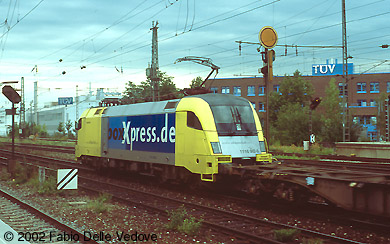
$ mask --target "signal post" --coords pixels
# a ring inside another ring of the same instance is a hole
[[[264,52],[261,52],[262,56],[263,64],[264,66],[259,70],[264,76],[265,87],[266,97],[266,106],[265,129],[265,138],[269,141],[269,130],[270,126],[269,121],[269,99],[270,87],[271,87],[269,83],[273,81],[273,62],[275,59],[275,51],[271,49],[276,46],[277,42],[277,33],[273,28],[269,26],[265,26],[260,30],[259,34],[259,38],[260,44],[265,48]]]
[[[8,159],[8,169],[12,176],[13,175],[15,159],[14,156],[14,139],[15,135],[14,130],[15,132],[14,123],[15,123],[14,118],[16,112],[15,104],[20,103],[21,99],[20,95],[9,85],[6,85],[2,87],[2,92],[9,100],[12,104],[11,112],[12,116],[12,128],[11,132],[12,142],[12,154],[11,159]],[[18,83],[16,82],[2,82],[5,83]]]

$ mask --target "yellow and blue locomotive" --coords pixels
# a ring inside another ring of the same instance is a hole
[[[165,180],[187,180],[197,175],[204,181],[216,181],[220,164],[256,164],[262,162],[272,162],[272,157],[268,152],[260,121],[250,102],[243,98],[225,94],[204,94],[185,97],[181,99],[107,107],[90,108],[82,114],[77,125],[78,137],[76,148],[76,158],[85,164],[98,168],[109,167],[158,176]]]

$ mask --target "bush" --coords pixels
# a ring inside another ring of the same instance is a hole
[[[54,139],[59,140],[67,140],[67,138],[63,133],[55,132],[53,136]]]
[[[277,241],[284,242],[289,242],[294,240],[299,233],[300,235],[300,231],[296,229],[282,229],[280,230],[274,230],[274,237]]]
[[[15,163],[14,174],[14,181],[12,181],[16,184],[23,184],[27,182],[32,178],[34,170],[33,171],[33,166],[25,164],[26,163],[17,162]]]
[[[198,233],[200,229],[202,222],[202,220],[198,221],[197,221],[195,217],[191,216],[187,219],[184,219],[184,220],[181,226],[178,226],[178,230],[185,233],[189,235],[194,235]]]
[[[196,218],[188,215],[186,209],[182,206],[176,210],[168,211],[167,211],[170,220],[167,226],[168,229],[175,230],[185,233],[189,235],[195,235],[199,232],[203,220],[196,220]]]
[[[59,194],[61,191],[57,190],[57,181],[55,177],[53,176],[50,177],[45,180],[44,182],[40,183],[39,180],[38,176],[33,178],[28,183],[36,190],[38,194],[47,195]]]
[[[26,137],[26,138],[30,136],[31,135],[36,135],[40,137],[47,137],[48,135],[46,125],[37,125],[34,123],[28,123],[23,126],[24,127],[20,126],[23,128],[21,137]],[[15,135],[19,135],[18,132],[19,127],[15,127]]]
[[[97,213],[101,213],[105,212],[110,209],[108,205],[106,204],[111,200],[112,196],[110,194],[104,193],[102,194],[101,194],[95,199],[88,202],[87,207],[89,209]]]
[[[323,244],[324,242],[323,240],[318,238],[314,239],[309,239],[303,238],[303,239],[302,243],[305,244]]]
[[[7,169],[3,168],[1,168],[0,173],[0,181],[5,181],[10,179],[10,175],[7,171]]]
[[[170,221],[167,226],[168,229],[178,230],[179,226],[181,226],[184,221],[185,217],[187,215],[187,211],[186,210],[182,205],[179,209],[175,210],[167,211]]]

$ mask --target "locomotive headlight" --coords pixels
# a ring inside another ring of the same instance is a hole
[[[211,146],[214,154],[222,154],[222,152],[221,147],[219,142],[211,142]]]

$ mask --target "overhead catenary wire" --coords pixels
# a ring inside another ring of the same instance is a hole
[[[8,28],[8,30],[0,36],[0,38],[1,38],[10,31],[19,23],[25,18],[39,6],[44,0],[41,0],[29,11],[20,19],[14,24]]]
[[[110,54],[97,52],[97,55],[93,57],[95,58],[87,61],[95,64],[93,65],[100,64],[98,65],[108,66],[103,62],[108,61],[103,59],[113,56],[112,60],[122,55],[117,56],[114,56],[119,53],[112,53]],[[131,47],[126,50],[133,50],[135,46]],[[100,62],[95,62],[100,60],[104,60],[103,61],[99,63]],[[77,64],[76,66],[75,64],[75,68],[79,69]],[[75,63],[77,62],[76,59],[73,58]],[[137,47],[143,44],[138,44],[136,47]],[[145,44],[145,48],[150,46],[146,45]],[[114,50],[118,50],[117,46]],[[294,56],[290,56],[288,57],[292,57]],[[291,31],[290,33],[287,34],[291,34]],[[136,51],[135,49],[133,52]],[[328,52],[331,53],[331,51]],[[127,53],[128,54],[132,52]],[[195,24],[194,27],[196,26]],[[206,43],[205,46],[207,45]],[[136,49],[139,50],[141,49]],[[302,53],[304,53],[303,51]],[[110,60],[109,58],[108,60]],[[280,59],[279,61],[281,61]],[[187,29],[188,31],[188,28]],[[191,48],[192,50],[192,47]],[[206,54],[207,56],[207,53]]]
[[[137,5],[136,7],[125,14],[108,26],[101,30],[87,37],[72,43],[46,55],[41,57],[34,61],[35,63],[42,59],[44,59],[48,57],[56,54],[71,47],[90,39],[92,40],[113,27],[123,22],[143,13],[144,12],[148,10],[155,5],[153,2],[153,5],[149,5],[141,11],[129,17],[125,18],[127,16],[134,11],[144,3],[142,0],[141,4]],[[164,0],[159,0],[159,2],[164,2]]]
[[[286,37],[283,38],[285,38],[297,35],[304,33],[308,33],[314,31],[332,27],[340,25],[340,23],[336,23],[338,24],[329,25],[324,27],[316,28],[316,29],[303,32],[296,34],[291,35]],[[369,16],[362,18],[357,19],[348,21],[346,22],[349,23],[354,22],[362,20],[379,16],[387,14],[389,14],[390,12],[386,12],[384,13],[377,14],[370,16]],[[216,23],[223,20],[218,20],[207,24],[193,28],[193,30],[194,30],[208,26]],[[161,40],[158,42],[162,42],[170,39],[176,36],[177,35],[174,35]],[[247,13],[246,12],[259,8],[260,7],[255,7],[257,8],[252,8],[251,10],[245,11],[239,14]],[[111,58],[107,58],[100,61],[105,61],[111,59]],[[232,18],[237,16],[237,14],[229,17],[227,18]],[[270,4],[259,6],[262,7],[269,5]],[[129,53],[127,52],[123,53],[125,54]],[[274,1],[272,3],[276,2],[278,1]],[[116,56],[112,57],[113,58],[118,56]]]

